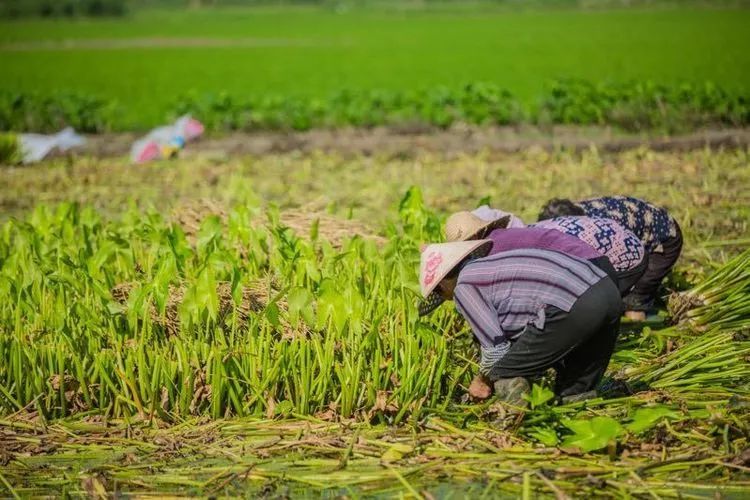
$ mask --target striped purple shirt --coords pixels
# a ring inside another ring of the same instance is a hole
[[[552,229],[524,227],[525,228],[496,229],[486,237],[494,242],[489,255],[501,252],[525,248],[534,249],[551,250],[560,252],[587,260],[599,258],[603,255],[580,239],[562,232]]]
[[[483,348],[491,348],[509,344],[510,340],[520,335],[525,327],[531,323],[541,330],[544,326],[544,308],[551,305],[567,312],[584,292],[607,275],[589,261],[554,251],[531,249],[519,249],[496,254],[469,262],[460,272],[454,294],[454,300],[458,310],[470,324],[475,336]]]

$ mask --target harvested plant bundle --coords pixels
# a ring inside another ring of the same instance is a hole
[[[699,330],[718,329],[730,331],[747,329],[750,325],[750,250],[746,250],[722,266],[698,285],[689,291],[673,294],[669,302],[669,310],[674,322],[687,320],[692,327]]]

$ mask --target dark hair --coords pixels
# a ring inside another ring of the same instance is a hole
[[[586,215],[583,209],[568,199],[555,198],[548,201],[546,205],[542,209],[538,217],[538,221],[563,216],[577,216]]]

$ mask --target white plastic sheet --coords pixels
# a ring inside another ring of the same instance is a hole
[[[75,132],[73,128],[69,127],[57,133],[49,135],[37,134],[20,134],[18,137],[22,154],[22,159],[23,163],[31,163],[40,161],[46,157],[54,148],[64,152],[74,147],[78,147],[85,144],[85,138]]]

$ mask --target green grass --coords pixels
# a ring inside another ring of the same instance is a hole
[[[750,40],[745,34],[750,18],[749,10],[612,10],[608,11],[540,10],[525,11],[469,9],[401,12],[380,10],[357,10],[338,14],[333,11],[297,8],[231,9],[196,11],[141,11],[123,20],[30,21],[0,22],[0,65],[3,69],[0,90],[33,91],[74,90],[117,99],[127,108],[123,121],[142,124],[158,123],[179,95],[189,91],[214,92],[224,90],[236,96],[266,93],[285,95],[326,96],[339,89],[406,89],[460,84],[469,81],[490,81],[508,89],[524,100],[533,101],[551,79],[572,77],[593,81],[623,81],[648,79],[666,83],[710,80],[730,90],[745,90],[750,82]],[[10,44],[73,40],[147,38],[157,37],[212,38],[226,40],[222,47],[77,48],[62,50],[28,46],[16,51]]]

